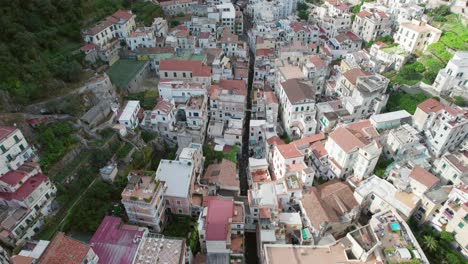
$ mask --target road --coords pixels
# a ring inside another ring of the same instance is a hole
[[[252,105],[251,99],[251,94],[253,81],[254,67],[255,57],[252,51],[249,51],[249,71],[248,82],[247,103],[246,107],[243,131],[243,135],[242,150],[241,157],[239,161],[239,172],[240,182],[241,196],[246,196],[249,188],[248,184],[247,173],[249,154],[249,137],[250,133],[249,130],[250,126],[251,112],[250,110]],[[259,263],[257,251],[257,236],[256,232],[246,232],[244,238],[245,248],[245,259],[246,263],[253,264]],[[252,27],[251,19],[244,14],[244,34],[241,38],[245,41],[248,41],[247,33]]]

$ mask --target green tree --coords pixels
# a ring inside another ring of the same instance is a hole
[[[442,231],[440,235],[440,239],[444,241],[449,242],[455,241],[454,235],[451,233],[444,230],[445,231]]]
[[[461,96],[455,96],[454,99],[454,103],[459,106],[463,107],[468,106],[468,102]]]
[[[432,236],[431,235],[427,235],[423,237],[423,244],[425,248],[431,252],[435,252],[437,250],[438,246],[437,240]]]

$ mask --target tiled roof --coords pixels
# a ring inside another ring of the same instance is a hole
[[[254,55],[259,56],[268,56],[274,53],[274,50],[272,49],[257,49],[256,52],[256,54]]]
[[[312,152],[315,156],[316,158],[320,158],[328,154],[323,143],[319,141],[315,142],[310,146],[310,148]]]
[[[351,188],[346,184],[338,180],[333,180],[323,184],[312,188],[303,195],[303,200],[302,202],[305,210],[314,228],[320,231],[321,224],[325,222],[339,222],[341,217],[352,210],[359,205],[355,199]]]
[[[419,166],[415,166],[411,172],[410,175],[411,178],[419,182],[429,188],[433,187],[436,184],[441,180],[423,168]]]
[[[215,199],[208,202],[208,210],[206,218],[206,241],[225,241],[228,235],[229,227],[229,218],[232,218],[234,211],[234,202],[231,200],[221,200]]]
[[[10,200],[16,200],[21,201],[25,199],[27,197],[42,183],[48,180],[48,179],[44,174],[40,173],[39,173],[34,176],[30,177],[27,181],[22,184],[20,188],[17,189],[14,193],[4,192],[0,192],[0,197],[1,199]]]
[[[0,181],[1,181],[11,186],[14,186],[18,184],[28,173],[23,171],[13,170],[12,170],[0,177]]]
[[[309,61],[314,64],[314,66],[318,68],[319,67],[323,66],[324,64],[323,60],[317,55],[312,55],[314,56],[310,56]]]
[[[219,83],[219,87],[223,89],[224,90],[228,90],[234,92],[234,94],[247,96],[247,88],[244,80],[221,80]]]
[[[437,112],[445,107],[444,106],[444,105],[438,101],[433,98],[430,98],[426,100],[418,105],[418,108],[425,112],[426,113],[430,113]]]
[[[91,239],[90,243],[93,249],[99,258],[99,263],[131,264],[135,255],[136,255],[139,244],[133,242],[136,236],[142,237],[144,232],[137,229],[139,228],[135,226],[123,225],[120,217],[106,216],[103,220]]]
[[[343,73],[343,75],[351,84],[356,85],[357,80],[359,77],[366,76],[370,75],[370,73],[366,72],[359,68],[353,68]]]
[[[278,145],[276,146],[281,155],[286,159],[287,159],[304,156],[303,155],[300,151],[299,151],[295,145],[291,144],[285,144],[283,145]]]
[[[355,148],[362,147],[370,143],[372,138],[373,139],[377,138],[379,134],[371,124],[369,120],[364,120],[347,125],[344,127],[339,127],[330,134],[330,138],[342,149],[346,152],[352,152]]]
[[[88,43],[90,44],[87,44],[81,47],[80,50],[84,52],[86,52],[94,49],[97,45],[93,43]]]
[[[160,63],[160,71],[191,71],[193,76],[206,77],[212,76],[211,75],[211,67],[204,65],[203,65],[201,61],[189,60],[161,60]]]
[[[285,142],[277,136],[274,136],[267,139],[267,143],[270,145],[281,145],[285,144]]]
[[[325,139],[325,134],[321,133],[320,134],[316,134],[308,136],[305,137],[294,141],[289,144],[292,144],[298,147],[306,145],[308,146],[317,141],[319,141]]]
[[[281,83],[282,86],[290,102],[294,104],[295,102],[304,100],[305,99],[315,99],[315,89],[311,86],[310,82],[305,81],[298,79],[290,79],[286,81]]]
[[[273,91],[267,91],[263,93],[265,94],[264,95],[266,99],[267,104],[278,104],[278,100],[276,96]]]
[[[227,159],[223,159],[221,163],[216,164],[212,164],[208,166],[203,176],[202,180],[205,180],[212,184],[218,185],[222,189],[226,189],[231,190],[239,188],[239,181],[237,178],[237,172],[235,163]]]
[[[65,236],[62,232],[58,232],[53,239],[49,244],[47,248],[39,259],[39,264],[82,264],[91,247],[86,244]]]
[[[17,128],[13,126],[0,126],[0,140],[2,140],[4,139],[14,132]]]
[[[368,17],[366,16],[371,16],[372,14],[366,10],[363,10],[361,11],[355,15],[361,18]]]
[[[153,110],[158,110],[166,114],[168,114],[174,106],[170,101],[163,99],[164,100],[160,100],[156,105]]]

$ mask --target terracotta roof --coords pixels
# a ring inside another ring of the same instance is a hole
[[[370,143],[372,139],[378,138],[379,134],[371,124],[369,120],[364,120],[347,125],[344,127],[339,127],[330,134],[330,138],[342,149],[346,152],[352,152],[355,148],[362,147]]]
[[[223,89],[224,90],[228,90],[234,92],[234,94],[238,95],[242,95],[246,96],[247,94],[247,88],[244,80],[221,80],[219,83],[219,87]]]
[[[0,181],[1,181],[11,186],[14,186],[18,184],[28,173],[23,171],[16,170],[12,170],[0,177]]]
[[[200,39],[207,39],[211,36],[210,32],[201,32],[198,37]]]
[[[418,105],[418,108],[422,110],[423,112],[428,113],[438,112],[440,110],[444,108],[444,105],[438,101],[433,98],[430,98],[426,100]]]
[[[340,217],[351,211],[354,208],[359,205],[355,199],[351,188],[346,184],[338,180],[333,180],[318,186],[310,188],[303,196],[302,204],[314,228],[320,231],[321,224],[325,222],[340,222]]]
[[[274,53],[274,50],[272,49],[257,49],[256,52],[256,54],[254,55],[259,56],[268,56]]]
[[[303,30],[307,32],[309,31],[309,29],[305,27],[302,23],[295,21],[297,22],[294,22],[290,23],[290,27],[295,31],[293,32],[299,32],[297,31]]]
[[[211,67],[204,65],[203,65],[201,61],[189,60],[161,60],[160,63],[160,71],[191,71],[193,76],[200,76],[207,77],[211,76]]]
[[[264,95],[266,99],[267,104],[278,104],[278,100],[276,96],[273,91],[267,91],[263,93],[265,94]]]
[[[170,101],[163,99],[164,100],[160,100],[156,105],[153,110],[158,110],[166,114],[168,114],[174,106]]]
[[[364,76],[368,76],[371,74],[367,72],[366,72],[359,68],[353,68],[343,73],[343,75],[351,84],[356,85],[357,79],[360,77]]]
[[[285,159],[289,159],[297,157],[302,157],[303,155],[297,148],[295,145],[291,144],[286,144],[282,145],[277,145],[276,147],[280,153]]]
[[[376,14],[382,18],[387,18],[388,16],[385,12],[379,11],[377,11]]]
[[[361,18],[368,17],[366,16],[371,16],[372,14],[366,10],[363,10],[361,11],[355,15]]]
[[[285,144],[285,142],[277,136],[274,136],[267,139],[267,143],[270,145],[281,145]]]
[[[321,133],[320,134],[316,134],[308,136],[305,137],[294,141],[289,144],[292,144],[298,147],[306,145],[309,146],[313,143],[317,141],[319,141],[325,139],[325,134]]]
[[[312,152],[315,156],[315,157],[320,158],[328,154],[323,143],[320,141],[316,141],[318,142],[314,142],[310,147],[310,148]]]
[[[10,263],[13,264],[30,264],[34,263],[34,258],[25,256],[17,255],[15,255],[10,258]]]
[[[441,180],[423,168],[419,166],[415,166],[411,172],[410,175],[411,178],[419,182],[429,188],[433,187],[436,184]]]
[[[202,180],[212,184],[218,185],[222,189],[239,189],[239,181],[237,177],[237,173],[236,164],[230,160],[224,159],[220,163],[214,164],[209,165],[206,170],[202,178]]]
[[[13,126],[0,126],[0,140],[2,140],[4,139],[14,132],[17,128]]]
[[[91,248],[90,246],[86,244],[65,236],[62,232],[58,232],[49,244],[47,248],[39,259],[39,264],[81,264],[85,258]]]
[[[93,43],[88,43],[90,44],[87,44],[81,47],[80,50],[84,52],[86,52],[94,49],[97,45]]]
[[[133,14],[132,15],[131,11],[119,10],[115,12],[112,16],[113,17],[115,17],[126,21],[132,18]]]
[[[301,101],[305,99],[315,99],[315,90],[312,86],[310,82],[301,80],[299,79],[290,79],[286,81],[281,83],[282,86],[290,102],[294,104],[296,102]]]
[[[6,192],[0,192],[0,199],[4,199],[9,201],[14,199],[15,200],[21,201],[28,197],[39,185],[48,180],[48,179],[44,174],[40,173],[36,174],[36,175],[31,177],[19,187],[16,191],[12,193]]]
[[[315,67],[320,67],[324,65],[324,62],[318,55],[314,55],[309,57],[309,61],[314,64]]]
[[[234,213],[234,202],[231,200],[221,200],[215,199],[208,202],[208,210],[206,218],[206,241],[225,241],[228,235],[229,227],[229,218],[232,218]]]
[[[374,45],[377,45],[383,47],[387,46],[389,45],[384,42],[380,41],[376,41]]]
[[[269,208],[260,208],[259,213],[259,218],[264,219],[270,219],[271,217],[271,212]]]

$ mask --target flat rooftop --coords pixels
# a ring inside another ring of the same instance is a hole
[[[157,235],[148,235],[142,239],[141,244],[139,248],[136,256],[133,263],[136,264],[158,263],[173,264],[179,264],[182,258],[185,253],[185,245],[184,240],[171,239],[163,238]]]
[[[106,73],[108,74],[113,84],[120,88],[125,88],[137,75],[146,65],[147,63],[146,61],[128,60],[120,59],[108,69]]]
[[[334,244],[336,245],[322,247],[308,246],[297,246],[290,244],[267,244],[264,246],[265,260],[264,264],[282,264],[286,263],[291,264],[320,263],[334,264],[337,263],[355,263],[353,264],[361,263],[376,264],[376,259],[372,256],[365,262],[357,260],[348,260],[345,251],[345,247],[340,243]]]
[[[165,195],[169,196],[186,198],[189,192],[190,187],[192,179],[193,171],[193,165],[191,161],[187,161],[181,160],[178,161],[174,160],[161,160],[156,173],[156,179],[160,180],[165,182],[167,187]]]

